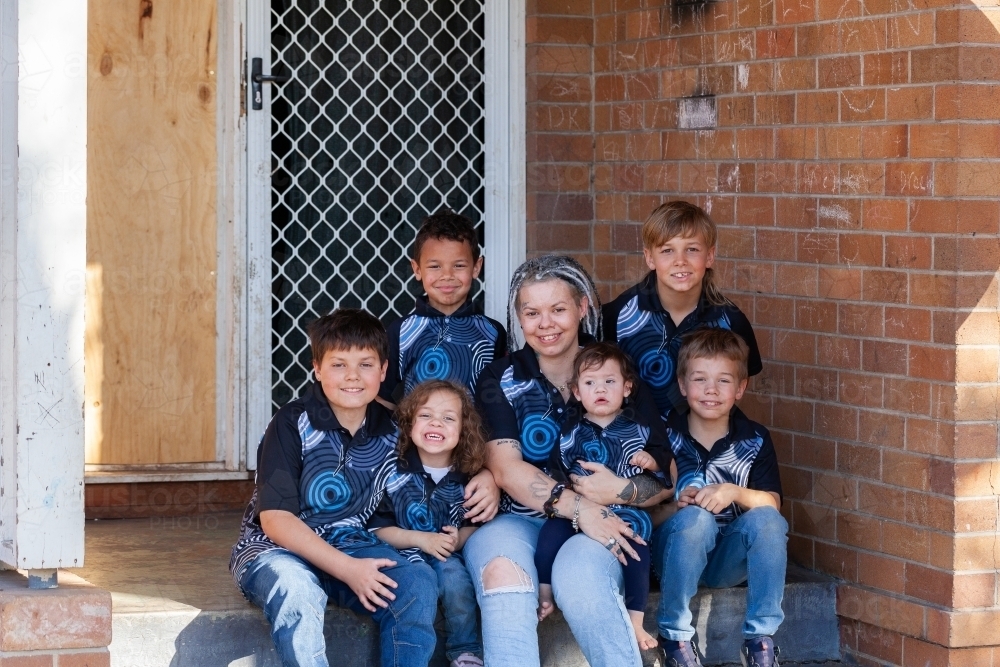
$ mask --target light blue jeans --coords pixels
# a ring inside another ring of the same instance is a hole
[[[545,519],[503,514],[487,523],[470,537],[463,550],[467,566],[475,586],[482,617],[485,663],[491,667],[537,667],[540,663],[537,630],[538,584],[534,561],[534,554],[538,533]],[[640,667],[641,659],[634,633],[622,596],[622,567],[606,548],[583,534],[578,534],[567,541],[560,550],[553,565],[552,582],[554,597],[589,664],[604,667]],[[484,591],[481,572],[496,558],[507,558],[527,575],[519,584]]]
[[[451,662],[466,652],[482,657],[483,651],[480,639],[475,590],[461,552],[449,556],[444,562],[433,558],[431,565],[437,576],[438,591],[444,618],[445,655]]]
[[[398,565],[382,570],[399,585],[394,591],[396,599],[373,614],[364,609],[357,597],[348,586],[288,551],[280,548],[265,552],[252,561],[240,579],[240,587],[249,600],[262,608],[271,628],[271,637],[284,667],[328,667],[323,629],[327,601],[373,618],[380,628],[381,664],[402,667],[426,667],[437,643],[434,629],[438,592],[436,578],[429,565],[410,563],[391,547],[382,544],[344,551],[357,558],[388,558]]]
[[[787,555],[787,523],[778,511],[770,507],[754,508],[744,513],[728,525],[718,526],[713,513],[696,506],[682,508],[653,534],[653,563],[661,579],[661,598],[657,615],[658,630],[661,637],[676,641],[689,641],[695,634],[689,604],[700,583],[710,588],[725,588],[748,582],[747,610],[743,631],[744,638],[774,635],[784,617],[781,605],[784,590]]]

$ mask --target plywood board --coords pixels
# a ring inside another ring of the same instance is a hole
[[[86,402],[87,462],[111,465],[216,461],[216,254],[217,248],[216,3],[197,0],[89,0],[88,11],[88,156]]]

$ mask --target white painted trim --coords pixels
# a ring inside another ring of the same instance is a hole
[[[525,0],[486,0],[485,71],[486,86],[485,161],[486,180],[485,219],[486,289],[485,308],[487,315],[506,324],[508,288],[513,271],[524,261],[526,254],[526,188],[525,184],[526,162],[525,31]]]
[[[246,408],[247,404],[245,303],[246,295],[246,117],[242,103],[244,47],[244,18],[246,14],[246,0],[218,0],[218,54],[216,67],[218,183],[217,216],[218,227],[216,349],[216,442],[217,460],[224,461],[228,470],[244,470],[246,462]]]
[[[35,569],[82,566],[84,553],[84,322],[86,261],[87,127],[87,3],[76,0],[20,0],[17,10],[17,47],[20,57],[17,91],[17,166],[16,273],[14,289],[5,284],[4,297],[16,297],[15,340],[16,455],[12,462],[16,476],[15,560],[18,568]],[[2,49],[12,48],[5,40]]]
[[[0,183],[0,561],[12,565],[16,564],[15,536],[16,526],[16,466],[17,426],[15,333],[17,324],[17,228],[18,190],[17,158],[18,38],[18,0],[0,0],[0,115]]]
[[[246,189],[247,205],[246,242],[247,328],[246,385],[247,389],[246,458],[248,469],[256,469],[256,445],[271,416],[271,374],[272,368],[271,345],[272,328],[271,317],[271,186],[270,124],[271,116],[271,85],[263,87],[263,110],[253,111],[247,97],[246,143],[247,147]],[[247,60],[256,56],[263,59],[263,72],[270,72],[270,3],[263,0],[246,0]]]

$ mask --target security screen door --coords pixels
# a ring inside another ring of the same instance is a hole
[[[365,308],[386,322],[411,310],[419,287],[412,279],[408,253],[421,219],[445,206],[468,216],[481,228],[484,217],[484,20],[484,0],[257,0],[248,6],[247,101],[248,127],[248,242],[251,246],[248,273],[251,310],[269,315],[270,332],[250,327],[248,347],[253,355],[255,336],[268,337],[271,363],[270,401],[273,410],[299,394],[312,375],[305,327],[317,317],[339,307]],[[254,50],[254,32],[269,37],[269,48]],[[270,236],[269,267],[253,261],[263,256],[266,236]],[[255,140],[262,133],[265,122],[268,126],[265,141]],[[481,303],[481,283],[472,292]],[[269,234],[253,226],[269,224]],[[255,73],[266,79],[255,83]]]

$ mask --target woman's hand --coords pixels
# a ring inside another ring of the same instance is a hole
[[[606,507],[588,503],[587,507],[581,507],[578,522],[581,531],[589,537],[593,539],[609,550],[622,564],[626,565],[625,553],[629,554],[634,560],[639,561],[638,555],[625,538],[633,540],[641,544],[646,544],[632,529],[627,523]]]
[[[494,518],[499,508],[500,490],[491,472],[487,469],[483,469],[469,480],[465,487],[465,503],[466,513],[464,518],[475,523],[484,523]]]
[[[602,464],[583,461],[579,461],[580,466],[593,473],[589,476],[569,475],[574,490],[582,495],[586,499],[603,506],[614,504],[621,504],[630,498],[626,495],[624,499],[620,495],[628,484],[628,480],[617,476]]]

